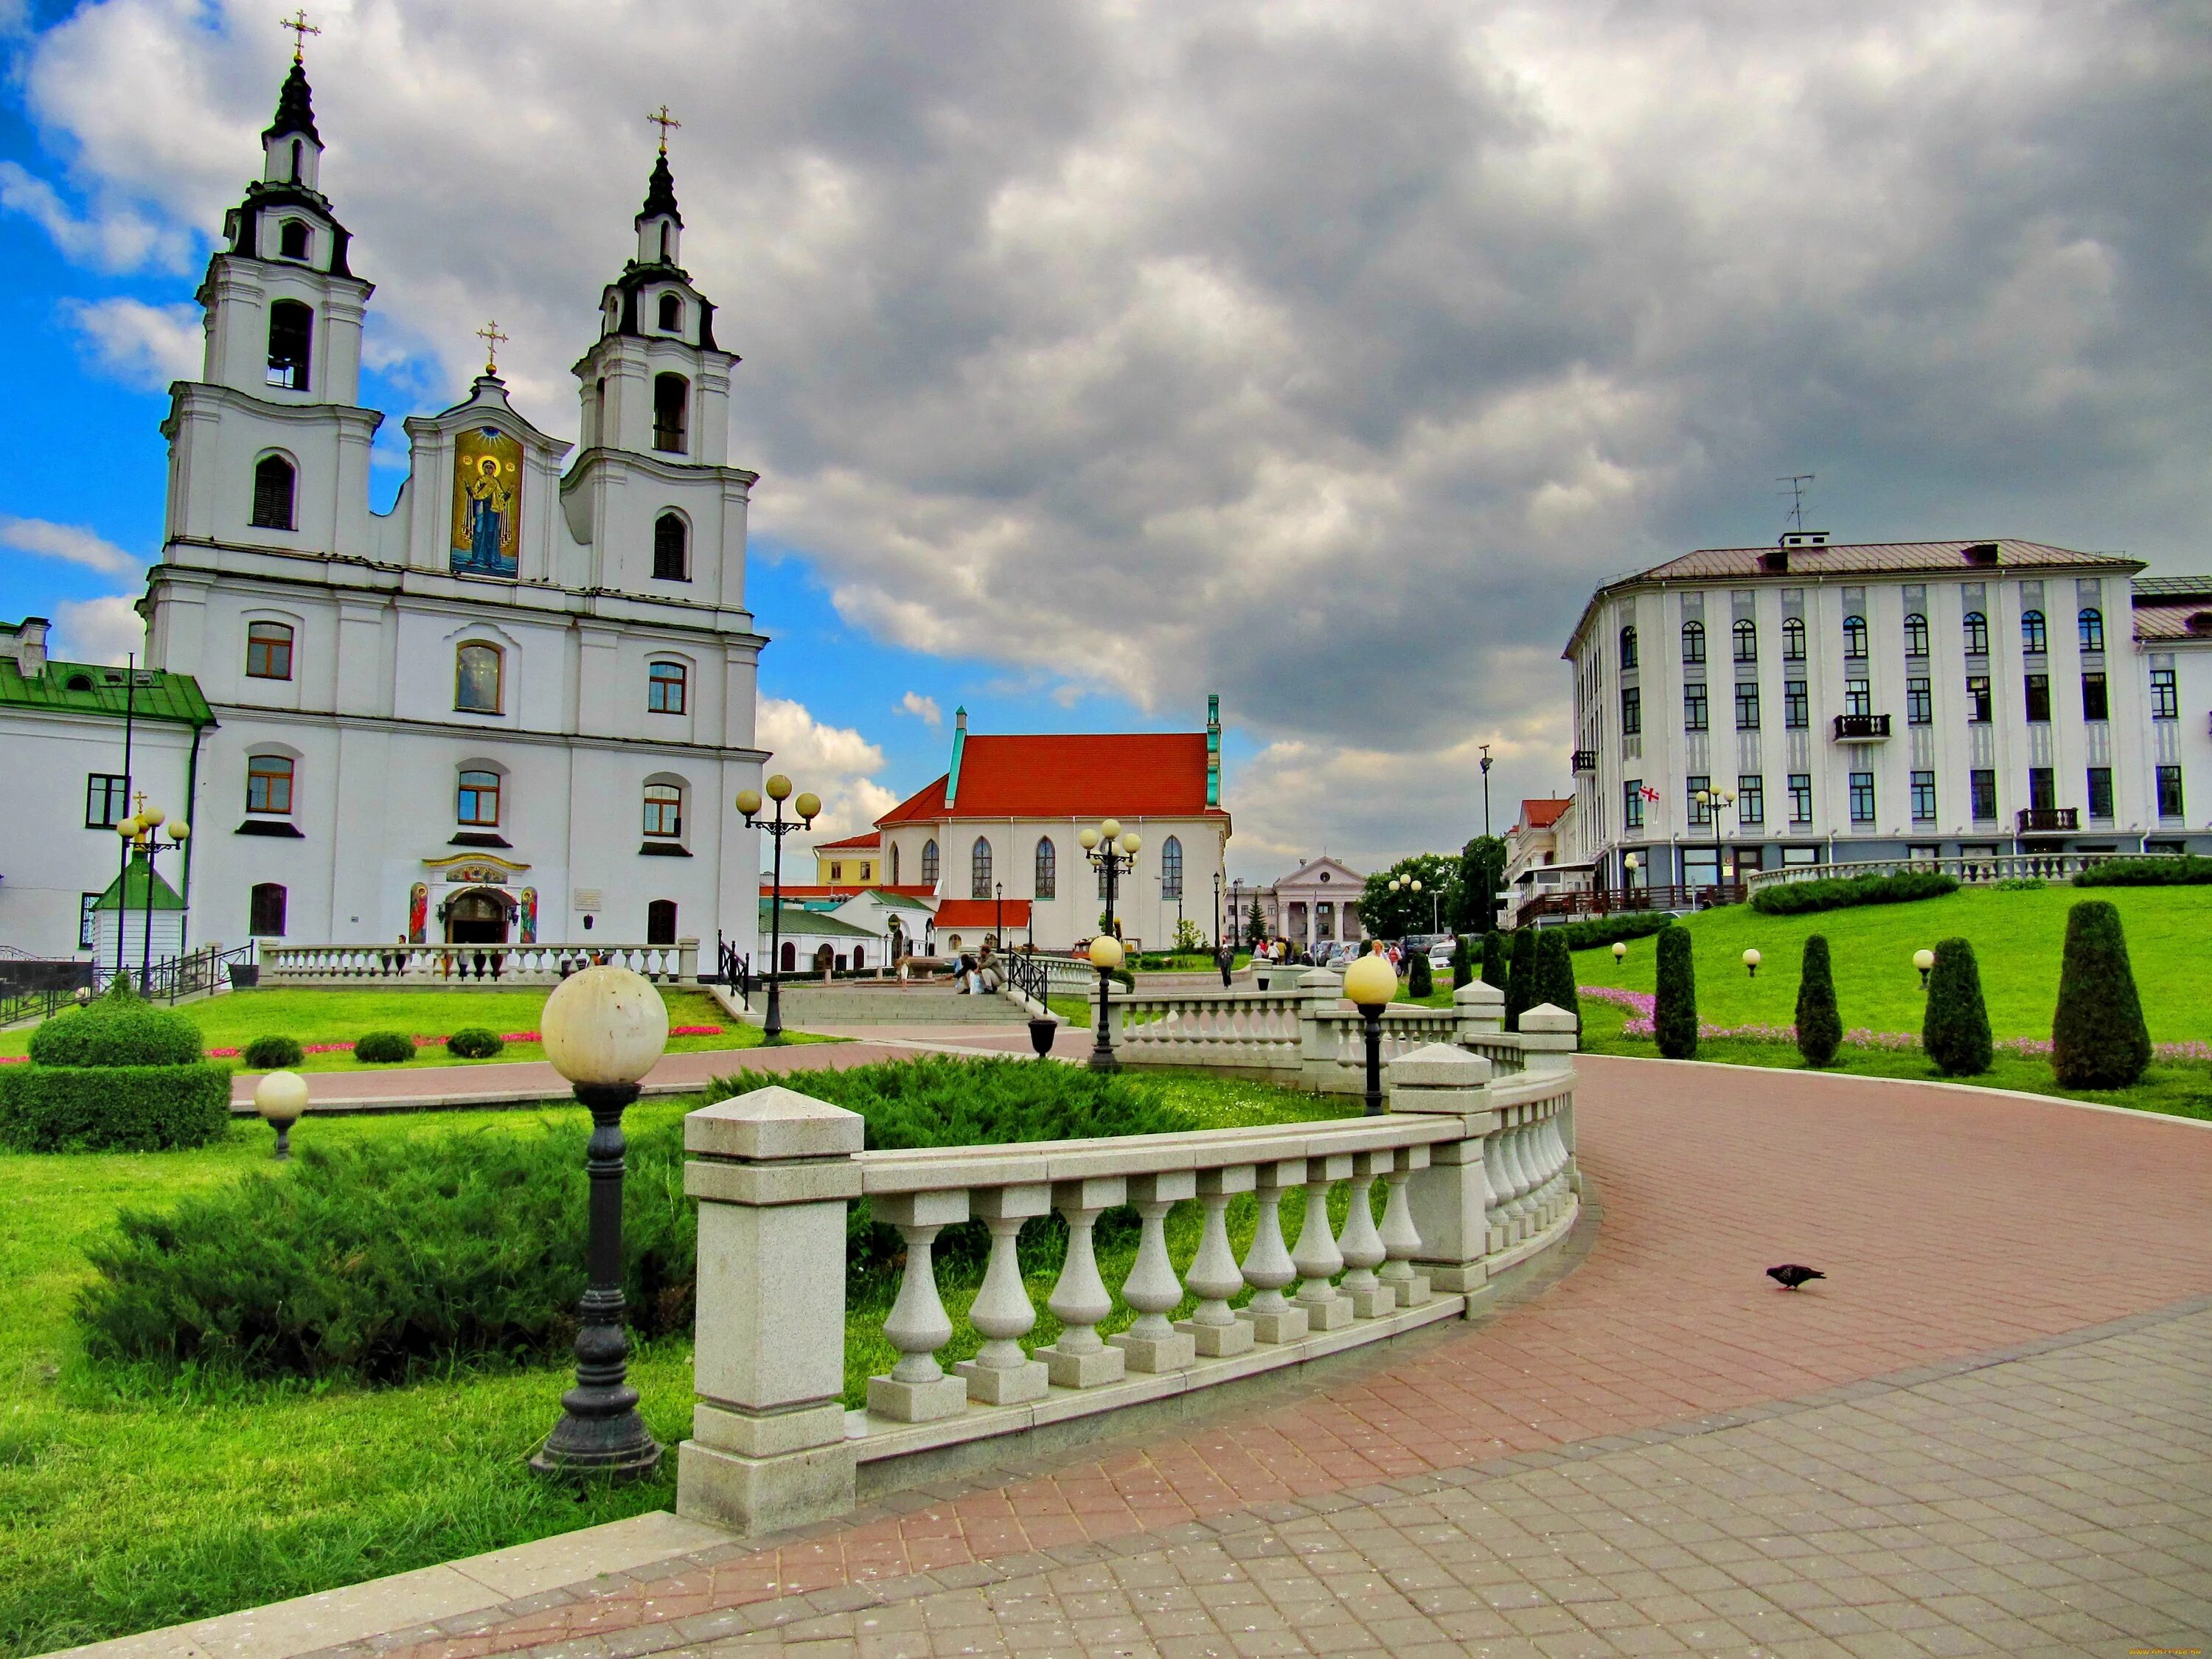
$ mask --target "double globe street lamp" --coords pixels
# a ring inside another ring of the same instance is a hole
[[[1100,975],[1097,1029],[1089,1067],[1096,1072],[1110,1073],[1119,1069],[1111,1044],[1109,1008],[1111,974],[1121,966],[1125,955],[1115,926],[1115,908],[1120,875],[1132,870],[1143,841],[1135,830],[1124,832],[1117,820],[1109,817],[1094,829],[1086,826],[1077,837],[1086,860],[1102,873],[1105,902],[1101,933],[1091,941],[1089,956]]]
[[[1418,896],[1424,890],[1424,883],[1418,878],[1392,877],[1387,884],[1389,891],[1395,894],[1402,891]],[[1432,915],[1431,933],[1440,933],[1440,894],[1431,890]]]
[[[781,889],[781,846],[784,836],[810,827],[822,808],[818,797],[811,793],[800,793],[793,803],[796,820],[786,820],[784,802],[791,797],[793,787],[787,776],[779,774],[768,777],[763,788],[775,805],[773,820],[759,820],[763,802],[761,793],[749,789],[739,791],[733,802],[749,826],[773,837],[770,951],[768,977],[768,1002],[763,1028],[764,1043],[781,1043],[783,1031],[780,1004]]]
[[[115,827],[130,853],[143,860],[144,869],[140,994],[150,994],[150,933],[155,885],[155,858],[163,851],[182,851],[191,834],[189,823],[181,819],[170,822],[161,806],[149,806],[141,793],[137,812],[120,821]],[[118,974],[124,973],[125,926],[128,911],[128,879],[118,883]],[[171,838],[165,842],[159,833],[167,823]],[[126,857],[125,875],[130,868],[130,859]]]

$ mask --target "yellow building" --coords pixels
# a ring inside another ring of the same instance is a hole
[[[817,861],[817,884],[822,886],[841,888],[871,888],[883,884],[879,832],[872,830],[815,847]]]

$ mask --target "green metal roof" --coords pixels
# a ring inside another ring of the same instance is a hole
[[[882,889],[864,889],[861,896],[872,897],[887,908],[907,909],[929,912],[933,908],[924,901],[909,895],[898,893]]]
[[[27,708],[103,716],[120,720],[125,717],[128,697],[135,719],[202,726],[216,725],[213,712],[191,676],[145,669],[137,670],[136,687],[126,686],[126,669],[48,660],[40,674],[26,678],[13,658],[0,657],[0,708]]]
[[[781,931],[787,934],[821,937],[855,937],[874,939],[878,935],[829,914],[805,910],[787,903],[782,913]],[[764,930],[769,925],[772,901],[765,898],[760,901],[760,925]]]
[[[147,881],[149,871],[143,854],[135,854],[124,872],[111,883],[94,904],[95,910],[108,911],[118,909],[119,894],[122,906],[133,913],[149,908]],[[150,908],[155,911],[181,911],[186,907],[179,893],[156,870],[151,872],[152,895]]]

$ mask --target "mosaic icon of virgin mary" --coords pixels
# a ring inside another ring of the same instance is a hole
[[[456,447],[455,517],[450,568],[459,573],[513,578],[518,574],[520,446],[514,438],[488,426],[460,433]]]

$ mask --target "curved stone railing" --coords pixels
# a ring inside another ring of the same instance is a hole
[[[1117,997],[1109,1005],[1116,1052],[1127,1064],[1295,1071],[1299,1067],[1299,1024],[1303,1000],[1297,994],[1277,992],[1224,992],[1177,994],[1140,993]]]
[[[2006,854],[1969,857],[1928,857],[1782,866],[1747,873],[1749,891],[1798,882],[1923,872],[1949,876],[1967,885],[1987,884],[2010,879],[2067,880],[2089,868],[2118,857],[2141,857],[2135,854],[2055,852]]]
[[[595,942],[560,944],[289,945],[264,939],[260,947],[261,983],[300,986],[381,984],[422,987],[450,983],[554,984],[581,967],[601,962],[626,966],[657,981],[696,982],[698,941],[688,939],[667,945]]]
[[[865,1152],[860,1116],[777,1086],[692,1112],[686,1120],[686,1191],[700,1201],[694,1431],[680,1451],[678,1512],[752,1534],[842,1514],[867,1492],[931,1478],[943,1454],[1282,1368],[1467,1314],[1498,1273],[1561,1242],[1578,1214],[1571,1031],[1545,1030],[1555,1048],[1526,1053],[1527,1068],[1509,1077],[1455,1044],[1422,1047],[1392,1063],[1388,1115],[1260,1128],[908,1152]],[[901,1358],[868,1383],[866,1408],[845,1408],[847,1205],[859,1197],[905,1238],[905,1267],[881,1334]],[[937,1282],[933,1250],[943,1228],[975,1218],[990,1232],[988,1265],[966,1320],[983,1345],[948,1372],[937,1358],[956,1334]],[[1048,1306],[1060,1327],[1049,1347],[1022,1345],[1038,1318],[1016,1255],[1023,1224],[1050,1212],[1064,1219],[1068,1241]],[[1110,1338],[1097,1330],[1115,1306],[1098,1269],[1092,1236],[1103,1212],[1127,1203],[1139,1218],[1139,1249],[1120,1291],[1136,1322]],[[1200,1242],[1186,1264],[1170,1256],[1165,1218],[1185,1201],[1200,1208]],[[1255,1232],[1240,1262],[1225,1221],[1232,1199],[1248,1192],[1258,1199]],[[1283,1237],[1280,1201],[1296,1189],[1303,1215],[1294,1243]],[[1340,1185],[1348,1191],[1346,1222],[1332,1229],[1328,1199]],[[1568,1027],[1571,1017],[1553,1012],[1527,1018]],[[1170,1320],[1188,1293],[1196,1305],[1188,1319]]]

